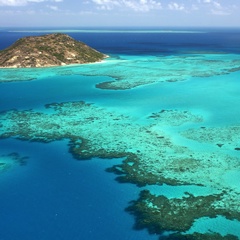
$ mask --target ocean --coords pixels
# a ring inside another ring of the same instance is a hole
[[[0,29],[0,49],[4,49],[21,37],[39,35],[55,32],[63,32],[110,56],[101,63],[34,69],[0,69],[0,240],[36,239],[43,240],[94,240],[130,240],[165,239],[169,234],[178,233],[193,236],[194,232],[202,235],[202,239],[206,239],[204,234],[216,234],[214,239],[221,239],[233,236],[240,240],[240,211],[238,206],[240,189],[240,138],[240,109],[238,105],[240,98],[240,28],[193,28],[133,29],[128,28],[96,29],[37,28],[19,29]],[[186,192],[203,202],[214,207],[210,210],[202,207],[197,213],[188,213],[180,211],[174,201],[187,198]],[[166,214],[157,196],[165,196],[164,201],[172,200],[169,208],[175,206],[175,222],[183,222],[192,219],[190,228],[181,228],[172,224],[170,210]],[[142,190],[147,190],[155,200],[143,200],[139,197]],[[162,217],[153,219],[160,211],[169,216],[169,220]],[[85,102],[78,107],[67,103]],[[205,196],[212,196],[218,200],[211,202]],[[132,155],[137,156],[137,163],[129,159]],[[79,145],[85,145],[83,150],[72,147]],[[147,210],[139,205],[147,202]],[[125,210],[130,206],[134,206],[134,211]]]

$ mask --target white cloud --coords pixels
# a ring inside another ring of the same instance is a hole
[[[57,6],[49,5],[47,7],[54,11],[58,11],[59,9]]]
[[[216,0],[198,0],[199,5],[198,6],[200,10],[203,9],[204,9],[209,13],[213,15],[223,15],[221,16],[227,15],[231,15],[234,10],[233,5],[224,3],[226,5],[221,4],[220,1]]]
[[[155,0],[92,0],[92,2],[96,4],[98,9],[105,10],[111,10],[114,8],[118,7],[131,9],[134,11],[139,12],[147,12],[154,9],[161,9],[162,7],[160,2]]]
[[[197,0],[197,1],[199,4],[204,3],[209,3],[213,1],[211,0]]]
[[[119,5],[118,1],[114,0],[92,0],[92,2],[96,4],[98,9],[103,10],[112,10],[114,7]]]
[[[27,0],[0,0],[0,6],[23,6],[27,4]]]
[[[13,16],[18,15],[33,15],[37,13],[36,11],[32,10],[23,11],[21,10],[16,10],[16,9],[15,7],[13,11],[13,9],[11,10],[6,10],[0,11],[0,14],[1,16],[6,15],[6,16],[13,15]]]
[[[213,2],[213,6],[218,9],[222,9],[222,8],[221,4],[217,2]]]
[[[27,0],[27,2],[35,2],[33,3],[45,2],[45,0]]]
[[[175,2],[171,2],[173,3],[168,4],[168,8],[171,10],[175,10],[180,11],[185,10],[185,7],[182,5]]]
[[[123,2],[125,6],[135,11],[146,12],[151,11],[149,10],[160,9],[162,8],[161,3],[154,0],[146,0],[134,1],[124,0]]]
[[[231,15],[231,11],[232,12],[229,7],[223,7],[219,2],[215,1],[212,2],[213,6],[212,4],[211,14],[216,15],[223,15],[221,16]]]
[[[37,3],[50,1],[55,2],[61,2],[64,0],[0,0],[0,6],[23,6],[27,5],[27,4],[32,2],[33,3]]]

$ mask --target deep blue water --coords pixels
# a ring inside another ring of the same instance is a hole
[[[9,140],[0,141],[2,154],[16,151],[22,155],[29,157],[27,165],[18,167],[2,174],[0,185],[0,201],[1,205],[0,210],[1,214],[0,225],[1,230],[0,235],[0,240],[21,239],[31,240],[34,239],[44,240],[53,239],[118,239],[144,239],[148,238],[147,232],[136,232],[131,230],[133,223],[133,218],[123,211],[129,201],[137,197],[138,191],[133,185],[124,184],[124,185],[117,184],[114,180],[114,175],[105,173],[104,169],[111,166],[109,160],[102,160],[96,159],[89,161],[75,161],[68,152],[67,145],[65,141],[47,144],[31,143],[8,139]],[[111,160],[116,163],[120,160]]]
[[[77,40],[82,41],[104,53],[111,54],[164,54],[172,54],[180,53],[185,50],[195,50],[199,49],[201,51],[222,51],[230,53],[239,53],[240,43],[240,28],[219,28],[215,29],[211,28],[192,29],[190,28],[186,30],[200,31],[205,34],[181,33],[133,33],[129,32],[123,33],[113,33],[103,32],[107,29],[98,29],[103,31],[94,33],[80,32],[65,32]],[[1,40],[0,49],[7,47],[21,37],[26,36],[45,34],[39,28],[37,32],[30,32],[35,29],[25,28],[23,29],[12,29],[0,30]],[[171,28],[170,30],[185,30],[187,29],[175,28],[177,29]],[[51,29],[58,30],[67,28],[50,28],[49,33]],[[148,28],[142,30],[153,30]],[[17,30],[23,32],[13,32]],[[166,31],[170,29],[162,29]]]
[[[0,240],[17,240],[22,239],[57,240],[91,240],[95,239],[104,240],[111,239],[120,240],[136,240],[157,239],[156,235],[151,237],[146,231],[136,231],[132,229],[135,220],[123,210],[130,201],[137,198],[139,189],[132,184],[119,184],[114,180],[115,175],[103,171],[118,160],[102,160],[96,159],[89,161],[77,161],[69,154],[66,141],[54,142],[49,144],[24,142],[17,140],[8,139],[0,141],[0,155],[17,152],[22,156],[28,156],[27,166],[17,166],[0,175]],[[42,109],[44,104],[56,102],[82,100],[102,105],[115,106],[134,105],[136,97],[140,93],[146,96],[147,100],[142,99],[142,108],[147,108],[151,111],[155,110],[156,101],[160,100],[171,93],[171,88],[163,86],[162,90],[157,89],[150,86],[130,91],[111,91],[95,89],[95,84],[107,79],[103,77],[89,77],[77,76],[70,78],[63,77],[49,78],[26,82],[0,83],[0,111],[5,111],[11,109]],[[240,53],[240,29],[199,29],[205,34],[179,33],[106,33],[102,32],[94,33],[69,32],[68,34],[107,54],[117,56],[122,54],[137,55],[179,55],[188,51],[205,51],[235,53]],[[0,49],[5,48],[22,36],[42,34],[41,32],[36,33],[24,32],[10,32],[6,30],[1,30]],[[183,87],[178,97],[187,91],[187,82],[179,83]],[[189,96],[198,94],[192,82],[193,91]],[[176,99],[168,104],[177,106]],[[219,117],[224,117],[220,113]]]

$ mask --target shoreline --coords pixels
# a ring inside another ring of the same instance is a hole
[[[45,68],[43,69],[50,68],[61,67],[76,66],[90,64],[95,64],[104,63],[105,61],[105,59],[110,58],[110,56],[105,54],[105,56],[102,60],[94,62],[84,63],[73,63],[69,64],[55,65],[42,66],[38,67],[16,67],[18,66],[14,67],[1,67],[0,65],[0,70],[2,69],[6,70],[4,69],[38,69]]]

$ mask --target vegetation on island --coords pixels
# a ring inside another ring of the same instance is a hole
[[[54,33],[41,36],[35,36],[25,37],[18,40],[12,45],[4,50],[0,51],[0,67],[11,68],[18,68],[39,67],[62,66],[60,65],[78,64],[98,62],[107,57],[107,56],[88,46],[84,43],[76,40],[65,34],[59,33]]]

